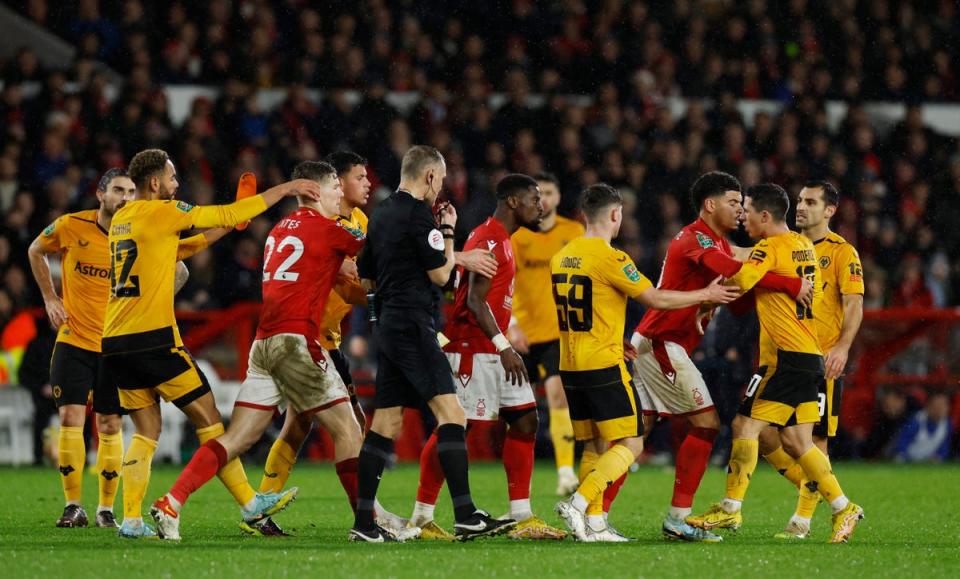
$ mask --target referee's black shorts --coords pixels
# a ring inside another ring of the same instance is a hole
[[[384,307],[381,312],[377,329],[378,359],[375,400],[377,408],[388,408],[400,406],[416,408],[438,395],[456,393],[450,366],[437,340],[437,332],[429,312],[418,309]]]

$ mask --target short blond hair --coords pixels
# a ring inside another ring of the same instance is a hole
[[[405,154],[402,160],[401,173],[402,177],[411,178],[416,178],[420,176],[432,165],[444,162],[442,154],[434,147],[426,145],[416,145],[409,149]]]

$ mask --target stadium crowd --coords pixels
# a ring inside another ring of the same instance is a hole
[[[0,329],[24,308],[41,304],[26,261],[26,246],[57,215],[95,206],[94,188],[103,170],[124,165],[139,150],[156,146],[170,151],[180,170],[182,199],[201,205],[230,199],[240,173],[253,170],[265,186],[283,181],[297,162],[347,147],[369,158],[371,179],[382,193],[396,187],[402,154],[414,143],[434,144],[449,162],[445,194],[461,211],[460,239],[493,209],[492,184],[508,172],[558,174],[564,196],[561,213],[573,214],[580,189],[602,180],[623,190],[630,215],[618,240],[644,273],[656,280],[666,243],[694,216],[686,195],[695,176],[715,168],[737,175],[745,187],[770,179],[795,195],[807,179],[829,179],[839,187],[843,199],[832,228],[858,247],[867,273],[865,306],[954,306],[960,304],[960,148],[960,142],[924,123],[920,103],[959,101],[957,48],[947,40],[960,33],[956,2],[895,3],[887,0],[703,2],[508,2],[496,9],[478,2],[406,2],[329,2],[323,12],[297,0],[215,0],[199,3],[81,0],[69,8],[46,0],[26,0],[21,13],[76,46],[77,56],[68,70],[46,69],[28,47],[0,64],[0,276]],[[262,243],[280,209],[190,260],[191,280],[177,299],[180,309],[210,309],[259,298]],[[184,123],[173,124],[163,85],[219,84],[218,98],[196,98]],[[870,123],[864,101],[907,102],[906,118],[883,135]],[[737,108],[738,99],[771,99],[784,103],[783,111],[744,118]],[[259,108],[257,89],[286,87],[288,96],[273,111]],[[416,91],[422,98],[407,112],[387,103],[387,91]],[[849,108],[838,129],[830,130],[825,101],[844,100]],[[104,62],[127,79],[111,101],[108,78],[94,63]],[[683,113],[675,114],[664,100],[677,95],[691,99]],[[714,347],[725,353],[743,336],[720,337]],[[326,91],[321,102],[310,99],[308,88]],[[491,105],[492,94],[504,94],[502,106]]]

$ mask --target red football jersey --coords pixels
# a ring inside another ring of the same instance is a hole
[[[257,340],[281,333],[301,334],[311,341],[319,336],[318,318],[324,307],[345,257],[357,255],[365,240],[362,231],[351,229],[339,220],[328,219],[312,208],[301,207],[275,225],[265,242],[263,280],[263,306],[260,314]]]
[[[701,289],[707,286],[717,275],[700,263],[706,252],[719,251],[730,257],[732,253],[729,244],[725,238],[716,234],[702,219],[698,219],[684,228],[669,244],[657,288],[669,290],[686,291]],[[675,310],[663,310],[649,309],[638,326],[636,331],[647,338],[673,342],[679,344],[690,354],[698,345],[702,337],[696,329],[696,316],[699,306],[695,305],[686,308]]]
[[[498,262],[497,274],[491,279],[491,286],[486,298],[501,333],[506,331],[511,317],[516,265],[509,234],[500,222],[492,216],[470,233],[463,252],[478,248],[487,250],[495,256]],[[496,353],[496,349],[480,327],[467,305],[467,296],[469,285],[467,274],[463,268],[458,266],[456,274],[456,287],[455,302],[443,332],[451,342],[446,346],[445,351],[467,353]]]

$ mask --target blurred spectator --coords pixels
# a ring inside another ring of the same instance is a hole
[[[860,452],[861,457],[869,459],[876,459],[887,458],[893,454],[893,442],[902,427],[918,408],[916,401],[912,397],[906,396],[899,388],[889,388],[882,391],[878,396],[878,406],[873,426],[863,443]]]
[[[942,462],[948,458],[953,434],[953,425],[950,419],[950,396],[944,392],[935,392],[930,394],[924,409],[913,415],[902,428],[898,435],[894,454],[895,460],[909,462]]]
[[[44,432],[53,416],[57,415],[57,409],[53,399],[53,390],[50,381],[50,362],[56,339],[56,332],[51,327],[47,317],[42,313],[36,320],[36,335],[27,346],[19,370],[19,384],[30,392],[34,407],[33,424],[33,442],[34,464],[39,465],[43,463]]]

